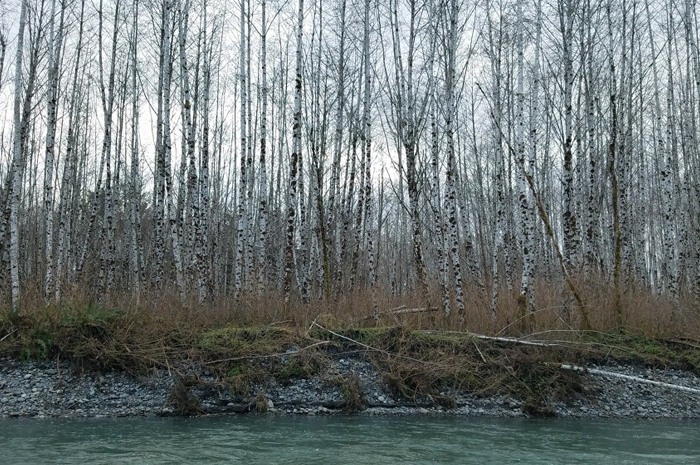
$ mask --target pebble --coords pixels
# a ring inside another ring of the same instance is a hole
[[[177,414],[166,400],[175,381],[164,372],[147,379],[137,379],[125,373],[116,372],[76,375],[63,362],[59,371],[54,364],[33,362],[23,363],[7,358],[0,358],[0,417],[113,417],[170,415]],[[521,409],[522,400],[506,396],[478,397],[467,392],[447,393],[455,396],[457,408],[453,410],[429,406],[430,398],[420,398],[411,401],[394,397],[372,364],[364,358],[345,357],[332,362],[328,375],[304,380],[294,380],[287,386],[273,382],[251,388],[251,392],[265,394],[269,414],[297,414],[313,416],[341,413],[343,401],[342,384],[330,381],[340,376],[357,375],[367,401],[375,405],[359,413],[367,415],[395,415],[428,414],[503,417],[525,416]],[[700,418],[700,398],[697,394],[610,377],[585,374],[583,381],[596,394],[593,400],[581,399],[569,404],[555,402],[552,406],[557,416],[579,418]],[[630,376],[635,376],[688,387],[700,388],[700,378],[692,372],[656,369],[652,371],[631,366],[610,365],[590,367]],[[200,387],[191,390],[208,413],[223,413],[249,405],[249,399],[240,398],[223,389]]]

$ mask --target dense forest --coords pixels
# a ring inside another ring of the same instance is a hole
[[[377,316],[388,309],[424,310],[467,327],[499,327],[536,314],[553,324],[605,328],[650,324],[683,326],[696,317],[700,287],[700,60],[696,0],[156,0],[4,0],[0,6],[0,298],[15,313],[81,298],[134,308],[171,304],[203,309],[214,306],[323,307]]]

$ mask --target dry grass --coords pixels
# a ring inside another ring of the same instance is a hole
[[[377,322],[372,317],[372,304],[367,293],[345,294],[334,300],[315,299],[305,303],[297,299],[285,304],[283,296],[273,292],[245,296],[236,302],[230,299],[220,299],[202,308],[195,304],[181,305],[174,293],[144,292],[138,300],[129,295],[113,295],[108,302],[96,302],[75,291],[67,293],[62,304],[45,307],[35,292],[27,295],[23,314],[17,319],[11,318],[8,312],[0,313],[0,353],[16,356],[46,358],[61,356],[101,366],[124,367],[161,364],[195,355],[201,335],[208,331],[229,327],[256,327],[283,328],[295,338],[303,336],[315,320],[330,329],[400,326],[405,329],[463,331],[498,336],[521,336],[535,333],[540,338],[561,338],[580,330],[579,316],[573,300],[563,284],[539,281],[535,284],[536,313],[525,320],[518,315],[517,289],[500,289],[497,318],[493,321],[490,309],[491,291],[473,286],[465,289],[466,310],[463,327],[454,309],[448,317],[441,311],[400,314],[385,313]],[[622,332],[653,338],[681,338],[695,340],[700,336],[700,309],[692,296],[684,296],[677,306],[663,297],[632,286],[623,293],[623,326],[618,329],[613,307],[613,290],[610,283],[595,281],[580,282],[588,307],[593,331],[608,333]],[[421,298],[414,296],[395,297],[379,293],[376,306],[383,311],[398,308],[418,308],[427,305]],[[221,358],[250,355],[225,353],[212,355]],[[439,302],[438,295],[432,295],[430,304],[435,307]],[[298,339],[294,344],[309,342]]]
[[[321,315],[331,326],[338,329],[375,326],[402,326],[415,329],[463,330],[485,334],[519,335],[550,330],[580,329],[579,315],[575,302],[563,282],[538,280],[535,284],[536,311],[531,322],[523,322],[518,313],[518,283],[514,281],[512,290],[502,286],[499,290],[497,317],[493,321],[491,313],[491,288],[482,289],[472,284],[466,284],[464,290],[466,310],[462,327],[452,297],[452,314],[446,318],[441,309],[441,297],[435,285],[428,303],[417,292],[402,296],[394,296],[378,291],[376,304],[380,312],[399,307],[412,308],[431,306],[439,309],[435,312],[394,315],[385,314],[377,324],[371,318],[373,306],[369,292],[361,291],[347,293],[328,299],[315,297],[304,303],[297,297],[286,304],[282,294],[274,290],[243,295],[237,302],[230,298],[220,298],[202,307],[194,299],[182,306],[175,292],[146,290],[137,298],[127,294],[114,294],[96,301],[78,289],[66,289],[61,305],[45,307],[40,291],[29,289],[23,293],[23,318],[45,320],[47,314],[97,307],[112,309],[121,316],[127,316],[136,321],[159,321],[167,327],[217,328],[228,325],[245,326],[280,326],[304,330]],[[622,294],[623,328],[618,328],[613,306],[614,291],[611,282],[577,277],[576,281],[586,302],[593,330],[607,332],[627,331],[657,337],[700,337],[700,308],[696,296],[684,294],[677,305],[645,288],[628,285]],[[0,322],[8,319],[0,309]]]
[[[76,292],[67,296],[62,304],[45,307],[40,299],[25,299],[26,311],[16,319],[7,312],[0,314],[0,354],[23,359],[70,359],[75,366],[86,370],[126,370],[139,375],[159,368],[180,374],[180,387],[172,392],[173,402],[182,412],[197,413],[198,407],[187,394],[194,381],[186,374],[193,366],[205,367],[218,375],[219,381],[241,396],[252,396],[251,387],[263,385],[274,379],[282,383],[323,374],[334,351],[354,352],[371,360],[381,372],[385,382],[398,394],[407,399],[429,399],[446,407],[454,406],[455,392],[466,391],[484,395],[505,394],[523,399],[530,413],[546,415],[550,401],[580,395],[589,395],[577,374],[558,369],[560,363],[615,360],[651,366],[671,366],[700,371],[700,312],[692,297],[684,297],[678,305],[638,288],[629,287],[623,295],[623,326],[618,328],[613,309],[613,287],[607,282],[585,282],[580,285],[586,298],[592,326],[591,331],[580,331],[576,307],[563,284],[536,282],[537,312],[526,322],[518,317],[517,290],[501,289],[496,321],[490,317],[490,291],[471,287],[465,291],[467,309],[463,327],[454,311],[448,318],[440,311],[398,314],[387,312],[376,322],[372,317],[372,304],[366,293],[347,294],[333,301],[315,300],[304,304],[298,300],[285,304],[281,295],[247,296],[237,302],[221,299],[203,308],[191,303],[183,307],[171,293],[143,293],[137,302],[130,296],[114,296],[107,302],[97,303]],[[378,309],[419,308],[426,305],[419,297],[378,295]],[[358,381],[348,378],[343,380],[348,411],[363,407]],[[475,333],[557,343],[552,347],[536,347],[476,338]],[[440,300],[433,296],[430,304],[435,306]]]

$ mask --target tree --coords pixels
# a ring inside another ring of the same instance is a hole
[[[20,307],[19,252],[19,229],[18,221],[20,198],[21,173],[23,161],[22,148],[26,131],[26,122],[20,118],[22,81],[22,70],[24,43],[24,35],[27,18],[27,0],[22,0],[21,5],[15,66],[13,114],[14,135],[13,142],[13,153],[11,171],[10,214],[9,218],[10,230],[10,245],[9,249],[10,261],[11,291],[11,303],[13,315],[19,315]]]
[[[285,279],[284,284],[285,302],[289,302],[291,291],[292,281],[295,271],[294,255],[295,239],[295,227],[298,175],[298,166],[301,155],[301,110],[302,88],[302,39],[303,33],[304,5],[303,0],[299,0],[297,18],[296,51],[296,63],[294,97],[293,130],[293,143],[290,166],[288,202],[287,211],[286,243],[285,256]]]

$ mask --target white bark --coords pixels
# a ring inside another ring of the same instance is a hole
[[[130,233],[130,251],[129,255],[130,275],[130,284],[133,296],[138,299],[141,291],[142,273],[141,228],[141,214],[140,207],[142,187],[141,182],[139,140],[138,134],[139,122],[139,97],[137,77],[138,34],[139,0],[133,0],[133,12],[131,54],[131,71],[132,109],[131,144],[130,197],[129,205]]]
[[[19,250],[19,230],[18,221],[20,198],[22,159],[22,140],[24,129],[20,116],[22,80],[22,68],[24,41],[24,34],[27,18],[27,0],[23,0],[21,4],[17,48],[15,64],[13,115],[14,132],[13,143],[13,153],[11,171],[10,216],[9,220],[10,228],[10,251],[11,307],[13,315],[18,315],[20,311]]]
[[[449,228],[449,241],[450,251],[449,255],[451,260],[455,284],[455,300],[460,322],[463,326],[465,318],[464,295],[462,285],[461,263],[460,259],[457,217],[456,182],[456,156],[454,128],[455,108],[455,92],[457,41],[457,31],[458,9],[456,0],[450,0],[448,15],[449,26],[448,27],[447,64],[445,80],[445,132],[447,143],[446,203],[447,213],[447,221]]]
[[[240,34],[240,51],[239,88],[241,97],[240,110],[240,170],[239,189],[237,211],[238,218],[234,284],[234,296],[238,300],[241,294],[243,283],[244,255],[248,226],[247,222],[246,201],[247,165],[246,161],[247,149],[247,96],[247,90],[246,45],[246,18],[245,1],[241,0],[241,5]]]
[[[519,300],[522,316],[526,313],[529,315],[534,313],[534,293],[532,288],[534,275],[534,218],[531,214],[531,209],[529,199],[529,194],[524,176],[532,164],[529,159],[526,165],[525,154],[526,150],[525,131],[525,106],[524,83],[524,49],[523,26],[524,21],[523,0],[518,0],[517,9],[517,73],[516,106],[516,152],[517,162],[520,166],[517,175],[519,210],[519,220],[522,232],[521,243],[523,262]]]
[[[284,285],[285,303],[290,300],[292,281],[296,273],[294,260],[296,211],[297,201],[298,166],[301,155],[301,110],[302,88],[302,45],[304,10],[303,0],[299,0],[297,18],[296,51],[296,64],[294,98],[293,131],[293,143],[290,166],[289,189],[287,211],[285,262],[285,276]]]
[[[563,97],[564,115],[563,153],[564,157],[562,178],[563,202],[564,255],[567,266],[578,265],[579,242],[575,206],[575,194],[573,156],[572,148],[573,142],[573,89],[574,79],[572,41],[573,36],[574,6],[571,0],[560,0],[558,7],[559,11],[560,28],[562,36],[563,86],[564,93]]]
[[[47,120],[46,149],[44,179],[44,211],[45,233],[45,262],[44,295],[45,304],[49,302],[52,296],[52,289],[54,273],[54,259],[53,250],[54,240],[53,236],[54,226],[54,196],[53,191],[55,139],[57,122],[58,93],[59,81],[59,69],[61,61],[61,52],[63,40],[63,24],[65,8],[61,8],[58,32],[55,31],[56,0],[52,0],[52,5],[50,23],[50,34],[49,67],[47,102]]]
[[[364,128],[363,135],[364,143],[365,175],[365,187],[364,191],[365,199],[365,212],[364,229],[367,239],[367,248],[368,282],[369,286],[371,303],[375,320],[378,315],[378,311],[376,299],[376,284],[375,255],[372,226],[372,195],[371,172],[372,123],[371,114],[371,108],[372,104],[371,99],[371,68],[369,42],[370,40],[370,9],[371,0],[365,0],[364,15],[364,32],[363,45],[364,67],[364,99],[363,120]]]
[[[99,31],[100,41],[99,59],[100,65],[100,82],[104,127],[101,157],[105,164],[106,170],[102,234],[106,238],[101,249],[101,264],[99,273],[100,287],[107,293],[102,297],[107,297],[113,286],[114,247],[114,222],[112,173],[111,169],[112,165],[111,157],[112,147],[112,128],[115,92],[115,81],[118,22],[119,18],[119,2],[115,8],[115,17],[114,21],[108,86],[105,90],[103,74],[102,57],[102,4],[100,3],[99,17],[100,25]]]
[[[258,278],[257,282],[258,294],[262,295],[266,282],[266,268],[267,270],[266,258],[268,227],[267,182],[266,160],[267,152],[267,123],[268,101],[267,66],[267,35],[266,0],[262,0],[261,5],[261,68],[262,80],[261,87],[262,99],[259,166],[258,170],[259,176],[259,237],[257,250],[258,262]]]

